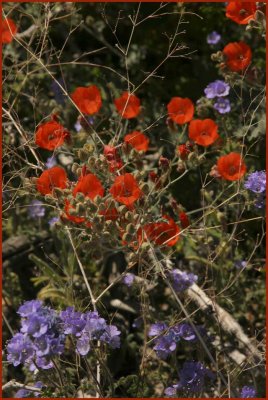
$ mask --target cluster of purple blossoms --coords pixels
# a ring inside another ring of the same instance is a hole
[[[206,87],[204,91],[207,98],[210,99],[216,99],[213,105],[214,109],[216,109],[220,114],[224,114],[230,112],[231,108],[230,101],[224,96],[228,96],[230,91],[230,87],[229,84],[221,80],[217,80],[213,82],[212,82]]]
[[[177,343],[182,339],[186,341],[197,342],[198,338],[195,331],[191,325],[187,323],[183,323],[177,324],[170,328],[163,322],[157,322],[159,323],[152,324],[148,332],[148,336],[158,336],[154,340],[155,344],[153,348],[160,359],[166,359],[171,353],[175,351],[177,347]],[[205,329],[201,326],[197,326],[196,329],[203,338],[207,338],[207,334]]]
[[[244,184],[244,187],[252,192],[256,194],[255,207],[258,208],[263,208],[265,207],[266,195],[266,171],[256,171],[250,174],[249,174]]]
[[[241,398],[255,398],[256,396],[256,391],[254,387],[250,386],[244,386],[241,391]]]
[[[215,31],[212,31],[211,33],[207,35],[207,43],[211,45],[214,45],[220,42],[221,38],[221,35]]]
[[[103,342],[108,344],[112,348],[120,348],[120,339],[119,335],[122,333],[113,325],[107,325],[106,321],[102,318],[99,315],[97,311],[83,313],[75,311],[73,307],[68,307],[66,310],[61,312],[60,315],[61,320],[63,323],[63,330],[64,334],[72,334],[77,338],[76,347],[77,352],[81,355],[87,355],[91,348],[91,342],[94,340],[99,340]]]
[[[42,302],[37,300],[25,302],[18,310],[18,314],[22,317],[20,332],[15,334],[8,344],[7,347],[8,354],[7,358],[9,362],[16,366],[23,364],[27,366],[32,371],[39,369],[49,369],[53,367],[52,357],[56,355],[62,354],[64,350],[65,336],[61,331],[60,319],[56,312],[50,308],[43,306]]]
[[[34,219],[36,218],[40,218],[44,217],[45,213],[45,209],[43,205],[44,203],[38,200],[33,200],[29,205],[28,212],[29,216]]]
[[[191,286],[197,281],[198,277],[192,273],[183,272],[177,269],[173,269],[169,274],[171,281],[173,287],[176,292],[181,292],[187,289]]]
[[[90,312],[82,313],[74,311],[73,307],[68,307],[66,310],[59,313],[49,307],[44,306],[42,302],[37,300],[26,301],[19,309],[18,312],[22,318],[20,332],[14,335],[7,345],[7,360],[15,366],[23,364],[33,371],[37,369],[48,369],[53,368],[53,357],[64,353],[66,335],[73,335],[77,338],[76,349],[79,354],[86,355],[90,350],[90,342],[94,340],[99,340],[114,348],[120,347],[120,332],[114,325],[107,325],[106,321],[99,316],[97,312]]]
[[[182,390],[188,393],[196,393],[201,391],[204,385],[206,377],[213,381],[215,378],[215,374],[204,366],[201,362],[189,361],[185,361],[179,375],[179,382],[165,389],[165,395],[169,397],[175,397],[178,390]]]

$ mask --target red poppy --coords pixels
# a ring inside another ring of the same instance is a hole
[[[187,228],[190,224],[189,218],[188,217],[186,213],[182,211],[182,212],[179,213],[179,217],[181,225],[183,229]]]
[[[50,121],[40,125],[37,130],[35,136],[35,142],[38,146],[47,150],[51,150],[51,151],[60,146],[64,143],[64,140],[70,136],[70,134],[62,125],[55,121]]]
[[[230,43],[225,46],[223,50],[223,53],[226,59],[226,62],[225,60],[227,66],[231,71],[235,71],[235,72],[244,70],[250,63],[251,61],[252,56],[252,52],[249,46],[245,43],[241,41],[242,42],[236,42]]]
[[[113,173],[117,171],[123,167],[123,163],[117,151],[117,148],[114,147],[109,145],[105,145],[104,148],[104,154],[109,164],[109,171]]]
[[[89,115],[95,114],[96,113],[100,110],[102,103],[101,95],[99,90],[97,86],[93,85],[92,85],[88,87],[79,87],[72,93],[71,97],[74,102],[82,113]]]
[[[132,95],[127,92],[123,92],[121,96],[113,101],[119,114],[124,118],[128,119],[135,118],[140,112],[140,102],[139,98],[134,95]]]
[[[67,176],[65,170],[60,167],[56,166],[46,170],[45,170],[37,180],[36,183],[37,190],[42,194],[44,195],[48,194],[52,194],[54,188],[58,188],[65,189],[67,185]]]
[[[193,118],[194,112],[194,106],[192,101],[188,98],[173,97],[170,101],[167,106],[168,113],[170,118],[175,122],[180,125],[188,122]]]
[[[127,206],[132,206],[135,201],[139,199],[142,195],[142,192],[138,185],[137,181],[135,179],[132,174],[128,173],[125,174],[117,177],[116,178],[114,182],[114,183],[110,189],[110,192],[114,198],[116,200],[120,203],[124,204]]]
[[[248,23],[250,19],[254,19],[254,15],[257,9],[256,4],[255,2],[230,1],[232,2],[229,2],[226,8],[226,17],[229,18],[239,24],[246,24]]]
[[[101,183],[97,177],[93,174],[88,174],[80,177],[77,184],[76,185],[73,190],[73,194],[74,198],[78,193],[83,193],[85,197],[92,199],[90,200],[94,200],[97,195],[101,197],[103,197],[104,193],[104,188],[103,188]]]
[[[17,32],[17,28],[15,23],[12,19],[8,18],[2,20],[2,43],[6,44],[10,43],[13,39],[13,37]]]
[[[142,151],[146,152],[148,150],[149,144],[149,138],[141,132],[137,131],[133,131],[125,136],[124,138],[124,142],[129,144],[138,151]]]
[[[173,219],[167,216],[162,217],[168,222],[162,222],[150,223],[144,226],[138,230],[138,240],[140,245],[144,239],[145,240],[147,239],[151,241],[160,246],[164,244],[165,245],[170,247],[175,245],[179,239],[179,234],[180,230],[178,226]]]
[[[182,144],[177,147],[177,150],[179,154],[181,159],[183,160],[187,160],[188,156],[190,152],[189,146],[185,144]]]
[[[210,119],[199,120],[201,119],[195,119],[197,120],[192,120],[189,125],[189,138],[198,144],[205,147],[210,145],[214,143],[219,137],[218,132],[218,127],[216,123],[212,120]]]
[[[246,166],[241,157],[239,153],[232,152],[228,154],[229,155],[221,156],[218,160],[217,165],[218,171],[221,177],[227,180],[232,181],[238,180],[243,177],[243,176],[246,172]]]

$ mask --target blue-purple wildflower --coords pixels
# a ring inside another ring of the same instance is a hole
[[[185,393],[196,393],[201,392],[204,386],[205,380],[207,378],[211,380],[215,380],[215,374],[208,369],[200,362],[190,361],[186,361],[183,366],[179,374],[179,382],[165,390],[165,394],[170,397],[175,397],[177,390],[181,390]]]
[[[252,386],[244,386],[241,391],[241,398],[255,398],[256,396],[256,391],[254,387]]]
[[[213,106],[214,108],[215,109],[221,114],[229,113],[231,110],[231,105],[229,99],[225,98],[218,97],[216,101]]]
[[[216,97],[224,97],[228,95],[230,90],[230,88],[229,84],[224,81],[220,80],[216,80],[216,81],[210,83],[204,90],[205,94],[208,99],[212,99]]]
[[[197,276],[192,273],[183,272],[177,269],[173,269],[169,274],[173,288],[178,292],[181,292],[187,289],[194,284],[197,280]]]
[[[126,273],[126,274],[123,278],[122,280],[125,285],[129,287],[131,287],[135,279],[135,275],[131,273]]]
[[[221,39],[221,35],[215,31],[212,31],[211,33],[207,35],[207,43],[213,45],[218,44]]]
[[[256,171],[254,172],[249,174],[244,184],[244,187],[249,190],[255,193],[262,193],[266,191],[266,171]]]
[[[57,166],[57,161],[56,157],[52,155],[51,157],[48,157],[47,162],[46,160],[45,166],[48,170],[49,169],[55,166],[56,164]]]
[[[30,204],[28,208],[28,213],[30,217],[34,219],[35,218],[40,218],[44,217],[45,213],[45,209],[42,202],[38,200],[33,200]]]

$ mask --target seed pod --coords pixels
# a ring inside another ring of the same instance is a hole
[[[77,173],[77,169],[79,168],[79,164],[75,162],[74,162],[71,168],[71,170],[73,173]]]
[[[76,198],[78,202],[84,202],[85,200],[85,195],[83,193],[79,192],[76,194]]]
[[[131,234],[127,233],[125,233],[122,238],[124,240],[122,241],[129,242],[133,239],[131,238],[133,238]]]
[[[134,234],[136,231],[136,227],[132,224],[128,224],[126,228],[126,232],[132,234]]]

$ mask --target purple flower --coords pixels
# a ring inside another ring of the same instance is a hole
[[[123,283],[129,287],[131,287],[134,281],[135,277],[135,275],[131,273],[127,273],[123,278]]]
[[[166,396],[171,397],[175,397],[177,393],[177,390],[179,386],[178,384],[174,384],[176,385],[172,385],[171,387],[166,388],[164,392]]]
[[[197,339],[196,335],[191,325],[187,323],[183,323],[174,327],[174,332],[178,332],[176,333],[182,338],[187,341],[193,341]]]
[[[8,355],[7,357],[8,361],[14,365],[15,366],[28,362],[32,359],[34,355],[34,351],[33,344],[29,337],[26,335],[21,334],[23,333],[18,333],[13,336],[13,338],[8,342],[7,349]]]
[[[32,396],[36,397],[40,397],[40,392],[32,391],[24,389],[21,389],[15,393],[15,398],[19,398],[32,397]],[[35,389],[36,388],[42,389],[43,385],[44,384],[40,381],[36,382],[34,385]]]
[[[148,334],[148,336],[157,336],[167,329],[167,325],[163,322],[158,322],[156,323],[151,325]]]
[[[203,387],[205,378],[214,379],[215,375],[209,370],[205,368],[201,362],[187,361],[183,363],[183,367],[180,372],[179,375],[180,380],[178,384],[179,384],[180,388],[186,391],[195,393],[201,391]]]
[[[109,344],[112,348],[119,348],[120,346],[120,340],[119,336],[121,333],[117,328],[117,327],[113,325],[109,325],[105,328],[105,332],[100,336],[100,340],[104,342]]]
[[[191,273],[183,272],[177,269],[175,269],[170,272],[170,277],[172,282],[173,288],[174,286],[175,291],[179,292],[183,291],[187,289],[194,284],[197,280],[197,276]]]
[[[59,220],[59,217],[52,217],[48,222],[49,226],[52,227],[58,222],[59,222],[60,218]]]
[[[244,184],[244,187],[249,190],[255,193],[262,193],[266,191],[266,171],[256,171],[250,174],[249,174]]]
[[[83,314],[79,312],[75,312],[73,307],[69,307],[64,311],[60,312],[60,317],[63,323],[63,332],[66,334],[71,334],[76,335],[81,332],[84,328],[86,324],[86,322]]]
[[[265,193],[261,193],[259,194],[258,194],[254,203],[255,207],[260,209],[265,208],[266,200],[266,198]]]
[[[211,32],[211,33],[207,35],[207,43],[213,45],[218,43],[221,39],[221,35],[215,31]]]
[[[46,168],[49,169],[53,167],[57,164],[57,160],[55,156],[52,156],[48,158],[45,164]]]
[[[162,336],[156,340],[156,344],[153,348],[155,351],[158,357],[164,360],[173,352],[176,350],[176,340],[175,340],[173,332],[168,331],[168,333],[163,336]]]
[[[42,306],[42,302],[38,300],[30,300],[32,301],[27,301],[22,305],[19,308],[17,312],[19,314],[23,317],[26,317],[32,314],[32,313],[36,313],[41,307]]]
[[[83,356],[87,355],[90,350],[90,340],[88,334],[85,333],[81,335],[81,337],[77,340],[76,347],[78,353]]]
[[[76,132],[80,132],[82,128],[82,126],[78,120],[77,120],[74,126],[74,127],[76,131]]]
[[[49,357],[37,357],[36,360],[36,365],[40,368],[46,370],[46,369],[50,369],[54,367],[53,363],[50,359]]]
[[[39,337],[46,333],[49,327],[49,321],[44,317],[37,314],[32,314],[26,319],[22,320],[21,326],[22,324],[21,331],[23,333],[28,333],[26,334],[31,335],[34,337]]]
[[[241,391],[241,398],[255,398],[256,396],[256,391],[254,387],[252,386],[244,386]]]
[[[221,98],[219,96],[213,106],[220,114],[224,114],[230,112],[231,108],[230,102],[229,99],[225,98]]]
[[[208,99],[212,99],[216,97],[223,97],[228,95],[230,90],[230,85],[225,82],[221,80],[216,80],[208,85],[204,90],[205,94]]]
[[[39,218],[44,216],[45,214],[45,209],[43,206],[43,202],[42,202],[38,200],[33,200],[30,204],[28,209],[28,213],[31,218]]]
[[[85,316],[86,324],[84,328],[84,332],[88,334],[91,339],[98,339],[103,330],[105,330],[105,329],[107,325],[105,320],[99,316],[98,312],[89,312],[85,314]]]
[[[134,321],[132,325],[132,327],[137,329],[141,328],[141,327],[143,324],[143,318],[141,317],[137,317]]]
[[[235,263],[235,267],[238,269],[243,269],[247,266],[247,262],[242,260],[237,260]]]

